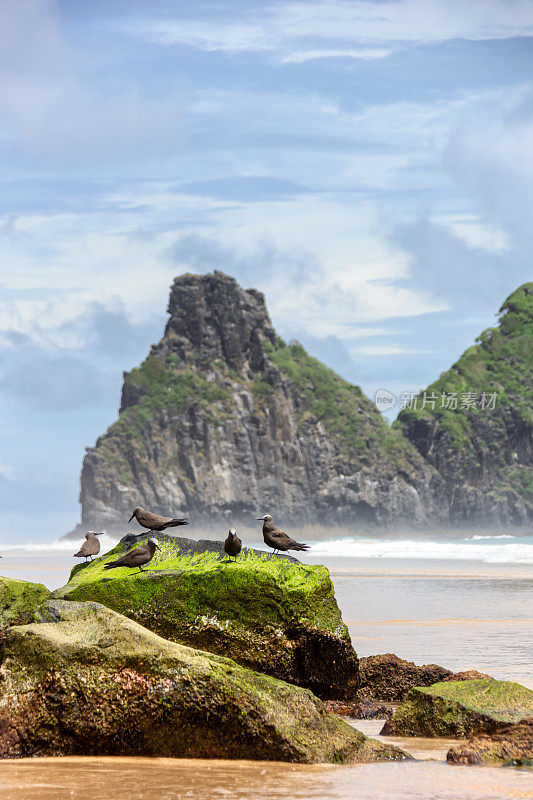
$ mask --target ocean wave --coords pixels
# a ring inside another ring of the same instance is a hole
[[[507,534],[477,535],[464,539],[449,541],[423,540],[390,540],[366,538],[352,538],[311,541],[312,555],[320,557],[416,559],[449,560],[468,560],[489,563],[504,563],[533,564],[533,537],[517,537]],[[75,552],[83,541],[82,537],[78,540],[60,539],[47,542],[33,542],[0,544],[0,555],[13,551],[30,553]],[[103,534],[100,539],[103,554],[116,546],[118,540]],[[248,541],[247,546],[267,551],[270,549],[261,542]]]
[[[45,542],[35,542],[15,543],[5,544],[0,542],[0,556],[3,552],[14,551],[33,552],[54,551],[73,551],[78,550],[84,540],[82,535],[79,540],[66,540],[62,539]],[[105,535],[99,537],[102,551],[114,548],[117,544],[117,540]]]
[[[313,543],[313,556],[360,558],[432,559],[437,560],[470,560],[487,563],[510,563],[533,564],[533,544],[530,536],[527,541],[511,536],[512,541],[494,543],[484,542],[475,543],[471,540],[442,541],[355,539],[340,539]]]

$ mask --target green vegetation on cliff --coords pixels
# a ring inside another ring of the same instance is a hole
[[[382,450],[398,467],[411,449],[405,439],[392,431],[375,406],[363,393],[359,386],[351,384],[318,360],[308,354],[300,343],[286,344],[278,339],[278,346],[273,348],[268,342],[265,349],[273,362],[293,383],[307,402],[299,416],[300,425],[312,416],[324,424],[330,434],[336,435],[345,454],[355,460],[371,462],[375,457],[377,451]]]
[[[499,325],[484,331],[477,339],[477,343],[465,351],[458,361],[423,392],[417,402],[417,408],[406,408],[401,411],[394,426],[399,427],[414,420],[437,417],[441,428],[448,431],[457,447],[470,447],[471,414],[491,413],[486,407],[493,402],[490,396],[495,394],[495,408],[499,410],[511,406],[525,423],[533,424],[533,283],[526,283],[510,295],[500,308]],[[442,407],[441,402],[442,395],[455,396],[457,403],[449,402],[447,407]],[[477,396],[466,407],[464,397],[468,393],[473,393]],[[427,398],[436,398],[434,402],[427,402]],[[422,407],[424,393],[427,403]]]
[[[268,373],[274,364],[284,380],[289,380],[302,400],[297,417],[298,427],[305,426],[310,420],[322,423],[330,435],[335,437],[344,456],[354,462],[371,463],[379,451],[398,468],[402,468],[408,455],[413,456],[412,448],[403,436],[390,428],[372,402],[364,395],[359,386],[351,384],[315,358],[309,355],[301,344],[295,342],[287,345],[279,336],[274,345],[268,340],[263,343],[267,360],[265,369],[251,378],[232,370],[224,361],[215,361],[210,366],[209,380],[192,364],[182,363],[173,355],[163,358],[152,354],[138,367],[124,375],[125,394],[136,399],[122,410],[118,419],[108,431],[113,435],[133,441],[141,439],[148,423],[162,413],[171,414],[184,409],[188,402],[194,402],[216,428],[223,418],[231,417],[235,412],[233,393],[247,389],[254,398],[254,412],[263,415],[268,405],[268,399],[277,391],[277,381],[270,383]],[[101,446],[109,462],[123,468],[125,480],[132,479],[127,464],[111,442],[102,440]]]

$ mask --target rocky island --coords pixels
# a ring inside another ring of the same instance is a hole
[[[139,367],[124,375],[119,418],[85,455],[81,476],[82,528],[121,533],[133,507],[157,508],[162,514],[186,515],[205,526],[220,525],[223,518],[249,526],[260,510],[283,509],[283,518],[300,524],[381,525],[404,520],[410,524],[444,518],[444,481],[400,432],[391,429],[373,403],[356,387],[313,358],[298,343],[286,344],[273,329],[261,292],[244,289],[232,278],[220,272],[204,275],[182,275],[172,284],[165,335]]]
[[[533,454],[532,399],[533,283],[521,286],[501,305],[499,325],[484,332],[450,369],[424,391],[412,407],[404,408],[391,428],[358,386],[352,385],[307,353],[299,343],[285,343],[274,330],[261,292],[243,289],[232,277],[217,271],[209,275],[179,275],[172,286],[164,335],[140,366],[125,374],[118,419],[85,455],[81,475],[82,522],[71,535],[94,529],[123,534],[123,523],[136,505],[159,509],[162,514],[189,515],[206,529],[226,519],[248,528],[260,510],[281,508],[284,522],[300,525],[335,526],[351,530],[397,526],[527,526],[533,517]]]
[[[499,324],[482,332],[474,345],[467,350],[451,368],[444,373],[422,393],[415,407],[402,410],[393,426],[402,431],[431,466],[435,467],[445,482],[447,506],[451,523],[457,525],[475,524],[521,526],[530,524],[533,517],[533,282],[521,286],[507,298],[500,308]]]

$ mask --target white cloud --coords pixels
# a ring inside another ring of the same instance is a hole
[[[14,472],[13,468],[0,459],[0,476],[7,480],[13,480]]]
[[[374,356],[385,356],[411,354],[428,354],[433,352],[433,351],[421,349],[411,349],[402,347],[398,345],[391,345],[364,345],[353,347],[350,350],[351,354],[355,355]]]
[[[502,252],[509,248],[509,239],[502,231],[491,226],[484,224],[478,219],[474,219],[466,217],[451,219],[442,218],[434,220],[448,229],[468,246],[474,249],[480,249],[490,253],[497,253]]]
[[[460,38],[474,40],[499,39],[533,34],[533,8],[530,0],[435,0],[387,0],[383,2],[370,2],[366,0],[323,0],[319,2],[289,2],[277,4],[267,9],[251,7],[243,17],[239,7],[239,21],[195,20],[184,18],[157,20],[148,18],[118,23],[120,29],[163,45],[182,44],[210,51],[217,50],[230,53],[251,52],[286,51],[282,59],[290,61],[303,49],[294,50],[294,44],[303,39],[320,41],[321,47],[305,48],[311,51],[324,50],[324,41],[364,45],[395,42],[437,42]]]
[[[382,59],[388,57],[392,51],[382,48],[359,48],[361,49],[341,50],[329,50],[325,49],[296,51],[287,55],[282,58],[282,63],[302,63],[313,60],[322,59],[342,58],[368,60]]]

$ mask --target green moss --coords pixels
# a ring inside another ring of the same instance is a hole
[[[428,687],[417,687],[409,691],[405,700],[395,711],[384,727],[383,733],[397,735],[434,736],[447,736],[466,737],[493,730],[503,723],[512,723],[533,715],[533,691],[516,683],[491,679],[475,680],[437,683]]]
[[[157,553],[142,573],[124,567],[106,571],[103,566],[121,553],[121,547],[115,548],[102,558],[73,567],[69,584],[54,593],[78,600],[93,599],[105,603],[105,598],[126,608],[133,603],[140,606],[160,596],[172,602],[177,617],[192,622],[200,614],[216,611],[220,618],[248,622],[264,622],[270,624],[285,624],[298,619],[332,632],[339,626],[339,611],[335,601],[329,572],[325,567],[294,565],[284,559],[244,552],[236,562],[221,561],[217,553],[209,552],[187,555],[181,554],[172,542],[160,540],[163,553]],[[154,575],[163,580],[154,583]]]
[[[494,719],[501,722],[516,722],[533,714],[533,691],[517,683],[486,678],[477,680],[441,682],[429,687],[420,687],[415,690],[432,697],[439,697],[445,700],[459,704],[468,711],[489,715]]]
[[[283,558],[248,550],[243,551],[236,562],[222,561],[219,552],[190,553],[181,549],[180,540],[161,533],[159,538],[161,549],[143,572],[120,568],[107,571],[103,566],[122,552],[121,547],[92,562],[74,567],[68,585],[53,593],[53,597],[79,601],[93,600],[128,616],[166,638],[232,657],[237,661],[258,670],[311,688],[322,696],[354,693],[357,685],[357,660],[337,604],[328,570],[324,567],[294,564]]]
[[[50,596],[50,592],[44,585],[8,578],[0,577],[0,628],[7,625],[20,624],[30,621],[36,608]]]
[[[48,602],[38,611],[38,623],[10,629],[4,643],[3,679],[0,688],[0,757],[31,755],[97,754],[270,759],[308,763],[318,762],[396,760],[408,757],[401,750],[369,740],[323,708],[323,704],[308,691],[241,667],[233,661],[165,640],[132,621],[96,603]]]

